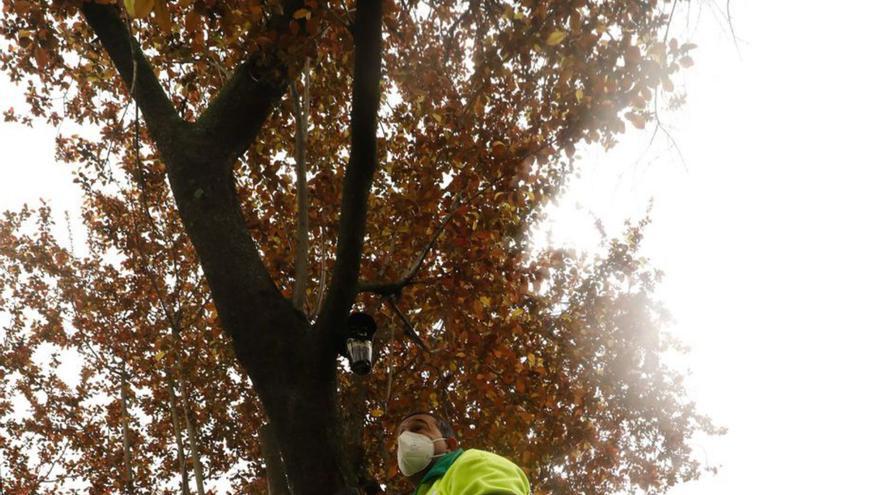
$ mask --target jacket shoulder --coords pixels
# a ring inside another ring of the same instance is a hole
[[[496,464],[500,466],[505,466],[520,469],[513,462],[502,456],[488,451],[477,449],[467,449],[461,455],[454,465],[460,462],[466,463],[481,462]]]
[[[528,495],[530,491],[528,480],[523,472],[516,464],[501,456],[490,452],[477,449],[468,449],[454,462],[444,479],[444,485],[448,484],[449,493],[460,495],[505,494],[514,495]]]

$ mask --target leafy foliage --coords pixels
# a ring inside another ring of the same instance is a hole
[[[442,412],[457,426],[464,446],[486,447],[510,457],[526,469],[537,493],[659,491],[700,474],[687,442],[695,433],[717,431],[685,397],[679,374],[663,365],[663,354],[674,346],[660,331],[667,317],[652,295],[658,276],[636,253],[645,223],[630,226],[622,240],[607,240],[602,257],[564,250],[532,253],[527,231],[542,218],[542,208],[564,185],[576,143],[612,145],[627,123],[641,129],[651,117],[649,103],[664,92],[678,102],[672,79],[694,47],[666,37],[670,4],[656,1],[443,2],[385,2],[383,72],[377,153],[380,164],[369,192],[360,275],[363,288],[398,285],[402,292],[363,289],[356,304],[377,316],[378,365],[369,380],[339,372],[337,387],[344,428],[359,475],[401,491],[389,434],[400,415],[425,406]],[[0,454],[4,491],[53,493],[85,483],[95,492],[173,491],[196,465],[177,456],[194,449],[175,440],[175,414],[191,416],[207,478],[232,480],[236,493],[265,491],[257,432],[266,414],[220,320],[168,182],[169,152],[155,146],[164,130],[147,120],[149,133],[139,127],[126,85],[73,2],[5,0],[0,32],[10,46],[0,54],[0,67],[26,90],[27,108],[7,111],[7,118],[29,124],[35,117],[71,129],[57,139],[58,158],[70,164],[84,193],[90,252],[77,257],[54,238],[48,208],[7,214],[0,231],[5,326],[0,359]],[[278,103],[232,171],[241,212],[269,276],[285,297],[291,298],[298,283],[306,286],[304,313],[312,323],[329,291],[351,138],[353,5],[244,0],[125,1],[131,29],[177,112],[188,122],[202,115],[241,61],[253,53],[280,58],[293,92]],[[296,98],[307,93],[308,272],[296,280],[297,198],[293,169]],[[54,367],[40,366],[41,350],[77,353],[84,361],[78,385],[68,386]],[[431,351],[416,348],[391,303],[407,315]],[[13,400],[28,403],[26,418],[14,415]],[[289,22],[278,28],[278,11],[291,10]]]

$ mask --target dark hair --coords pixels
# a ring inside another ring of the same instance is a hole
[[[450,423],[444,418],[432,412],[426,411],[416,411],[410,413],[401,419],[400,423],[413,416],[420,415],[426,415],[433,418],[440,432],[444,438],[458,438]]]

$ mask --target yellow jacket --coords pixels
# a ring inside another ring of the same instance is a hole
[[[421,480],[413,495],[529,495],[530,489],[528,480],[520,468],[505,458],[489,452],[473,449],[463,451],[459,449],[439,458]]]

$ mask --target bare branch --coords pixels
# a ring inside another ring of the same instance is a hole
[[[183,122],[162,89],[154,71],[122,20],[118,4],[82,3],[81,11],[112,59],[125,84],[133,87],[133,96],[140,108],[167,168],[169,181],[187,232],[195,247],[224,327],[232,338],[238,353],[261,394],[263,384],[277,380],[266,356],[289,359],[289,348],[282,350],[285,345],[292,345],[294,333],[306,326],[304,315],[294,309],[273,283],[243,220],[231,170],[235,157],[248,147],[287,86],[286,67],[275,53],[254,53],[241,63],[195,125]],[[276,32],[287,32],[293,12],[302,5],[300,0],[284,0],[282,13],[272,15],[266,25],[258,28]],[[255,332],[254,328],[279,329],[271,332]]]
[[[250,146],[267,118],[283,95],[289,83],[288,76],[287,56],[279,48],[273,47],[260,52],[253,53],[236,68],[232,75],[196,122],[211,142],[225,158],[237,158]],[[282,2],[283,7],[282,12],[272,15],[267,22],[267,29],[277,35],[286,35],[289,31],[289,24],[295,11],[304,7],[303,0],[287,0]]]
[[[183,394],[181,404],[185,426],[187,430],[187,435],[190,446],[190,455],[193,466],[194,477],[196,482],[196,490],[199,495],[205,495],[203,468],[201,460],[197,429],[190,416],[188,409],[187,398]],[[181,393],[185,394],[185,387]]]
[[[387,413],[391,395],[394,372],[394,359],[388,359],[387,372],[387,380],[384,407],[385,412]],[[394,325],[390,325],[390,336],[388,344],[387,344],[390,351],[390,349],[394,342],[395,336]]]
[[[196,124],[212,144],[226,166],[231,167],[234,159],[244,153],[256,137],[265,121],[283,94],[286,83],[263,73],[268,69],[263,67],[257,55],[253,55],[236,68],[231,77],[197,120]]]
[[[673,0],[673,3],[671,9],[665,29],[664,35],[663,39],[664,43],[668,40],[672,19],[674,16],[678,2],[678,0]]]
[[[468,197],[461,199],[461,193],[457,194],[450,209],[438,226],[428,243],[422,250],[406,273],[401,279],[391,282],[359,282],[358,287],[358,292],[367,292],[390,297],[399,296],[403,288],[416,284],[415,279],[427,256],[433,248],[440,236],[455,214],[472,202],[500,183],[506,177],[502,175],[488,182]],[[522,161],[529,160],[540,154],[547,148],[555,145],[560,136],[554,136],[546,141],[543,146],[539,146],[533,151],[516,159]]]
[[[197,427],[191,417],[189,410],[189,392],[187,388],[187,383],[182,364],[182,342],[179,329],[173,329],[175,345],[173,363],[177,378],[173,383],[179,383],[180,387],[180,405],[186,430],[189,447],[190,460],[193,466],[193,472],[196,483],[196,491],[198,495],[204,495],[205,493],[203,468],[201,458]]]
[[[196,120],[196,127],[210,144],[206,149],[222,159],[217,161],[226,167],[231,167],[233,159],[241,155],[253,141],[266,119],[282,96],[287,85],[287,67],[281,54],[269,50],[251,54],[240,63],[201,116]],[[131,39],[131,34],[120,16],[120,9],[115,3],[101,4],[94,2],[84,2],[80,10],[109,54],[114,65],[144,113],[150,132],[163,154],[171,148],[180,131],[193,129],[192,125],[182,120],[161,86],[153,68],[143,54],[140,45]],[[301,0],[284,1],[282,12],[272,15],[264,28],[279,34],[287,33],[292,13],[304,6]]]

